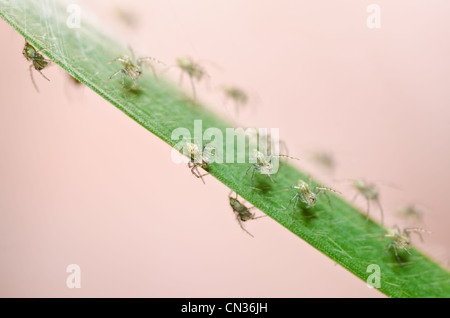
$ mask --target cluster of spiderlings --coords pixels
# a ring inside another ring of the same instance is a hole
[[[150,67],[155,78],[158,77],[153,63],[165,64],[152,57],[145,57],[135,58],[134,53],[130,47],[131,56],[121,55],[108,63],[120,62],[122,67],[110,76],[109,80],[120,74],[122,78],[122,86],[126,89],[125,78],[130,79],[133,83],[132,89],[137,88],[137,84],[143,73],[143,65]],[[328,187],[314,186],[310,177],[309,183],[299,179],[297,184],[285,190],[296,189],[295,193],[289,201],[287,209],[292,205],[294,213],[299,201],[307,208],[315,207],[318,197],[324,194],[331,207],[331,202],[327,192],[340,193]],[[211,160],[213,147],[205,144],[201,150],[197,143],[185,142],[185,149],[189,158],[188,166],[194,176],[201,179],[205,183],[203,177],[209,174],[207,170]],[[265,175],[273,182],[274,168],[272,162],[273,157],[282,157],[294,159],[299,159],[285,155],[266,155],[254,148],[252,155],[256,162],[250,165],[245,174],[252,170],[251,179],[251,185],[254,186],[255,173]],[[402,231],[397,227],[392,229],[384,236],[392,238],[392,242],[387,246],[387,250],[393,250],[397,259],[399,259],[399,250],[403,250],[410,254],[411,241],[410,234],[415,233],[428,232],[420,228],[406,228]],[[44,57],[40,52],[47,51],[52,47],[37,50],[26,40],[23,52],[24,57],[31,62],[29,69],[32,82],[36,90],[39,91],[33,76],[33,69],[41,74],[45,79],[50,81],[42,72],[52,61]],[[184,73],[189,77],[193,93],[194,101],[196,98],[195,81],[199,82],[204,78],[209,76],[204,67],[190,58],[184,57],[176,60],[177,66],[181,69],[180,84],[181,86]],[[375,202],[378,206],[381,213],[381,223],[384,224],[384,214],[379,199],[379,191],[377,186],[362,179],[357,179],[352,181],[352,187],[357,191],[355,198],[360,194],[367,202],[367,219],[369,218],[370,208],[370,203]],[[254,215],[246,206],[239,201],[236,192],[236,199],[229,195],[229,201],[241,228],[253,237],[244,227],[242,222],[259,218]],[[233,101],[238,109],[248,103],[248,94],[243,90],[235,86],[223,86],[223,91],[226,97]],[[334,158],[328,153],[313,153],[313,160],[329,169],[334,169],[335,165]],[[410,219],[420,220],[423,212],[411,205],[397,211],[397,215]],[[200,173],[199,168],[204,169],[206,173]],[[77,85],[80,82],[73,80]],[[266,138],[270,141],[270,135]]]
[[[398,262],[402,262],[401,256],[403,251],[409,255],[411,255],[410,249],[412,245],[411,238],[411,233],[417,233],[422,240],[421,233],[431,233],[419,227],[405,228],[402,230],[397,226],[387,232],[389,233],[384,236],[391,238],[391,242],[387,245],[385,253],[392,250]],[[326,195],[325,191],[338,192],[330,188],[316,186],[312,186],[310,177],[309,184],[299,179],[298,185],[288,188],[298,190],[289,202],[287,210],[293,202],[294,211],[298,201],[302,201],[306,208],[315,207],[318,196],[322,193]],[[381,213],[381,223],[384,224],[384,213],[379,198],[379,188],[373,183],[368,182],[362,179],[357,179],[352,181],[352,186],[357,192],[354,199],[360,194],[367,202],[367,215],[366,219],[368,219],[370,210],[370,203],[375,202],[378,206]],[[397,215],[409,219],[416,221],[420,221],[423,214],[422,210],[418,209],[413,205],[409,205],[397,210]],[[322,156],[314,158],[321,164],[328,167],[334,167],[334,162],[330,156]],[[330,206],[331,202],[327,196]]]

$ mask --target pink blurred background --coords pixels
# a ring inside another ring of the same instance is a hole
[[[51,83],[35,75],[41,94],[34,90],[28,72],[28,63],[21,54],[24,41],[5,21],[0,21],[0,34],[4,44],[0,51],[0,150],[0,297],[385,297],[269,218],[245,223],[254,239],[240,229],[227,201],[228,189],[212,177],[205,177],[206,185],[192,176],[187,167],[170,162],[170,147],[86,87],[75,88],[57,65],[44,70]],[[278,127],[292,154],[303,159],[297,165],[345,194],[350,200],[355,192],[343,180],[361,177],[379,182],[386,225],[412,225],[394,215],[394,211],[404,203],[419,203],[426,212],[421,226],[433,232],[414,245],[448,267],[450,242],[448,189],[450,182],[450,82],[450,26],[448,1],[376,1],[381,9],[381,29],[369,29],[366,24],[368,1],[269,1],[241,0],[221,1],[141,0],[80,2],[99,15],[103,24],[142,55],[155,57],[171,64],[178,57],[187,55],[214,63],[207,64],[214,88],[223,83],[235,83],[254,93],[253,110],[244,111],[237,119],[217,91],[199,86],[201,99],[223,114],[245,126]],[[334,153],[338,165],[334,174],[326,173],[308,160],[311,150],[325,150]],[[66,266],[77,263],[81,268],[81,289],[69,289],[66,285]],[[133,28],[117,19],[116,7],[135,13],[137,25]],[[371,215],[379,219],[379,211],[374,208]],[[364,200],[355,203],[364,208]]]

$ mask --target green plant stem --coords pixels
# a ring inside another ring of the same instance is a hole
[[[297,183],[298,179],[308,180],[307,175],[290,165],[283,165],[273,183],[264,175],[255,175],[255,186],[264,190],[259,191],[251,187],[250,176],[244,177],[249,164],[221,164],[215,163],[210,165],[209,173],[293,233],[365,281],[372,272],[367,272],[368,266],[374,264],[379,265],[381,276],[380,291],[391,297],[450,297],[450,273],[432,260],[414,248],[404,262],[399,262],[390,251],[386,253],[386,248],[391,239],[384,237],[387,230],[372,220],[366,221],[365,213],[361,212],[338,196],[330,195],[333,208],[328,205],[326,200],[319,201],[315,208],[307,209],[299,205],[295,211],[285,209],[294,193],[285,189]],[[178,142],[171,139],[172,130],[182,126],[193,132],[194,120],[202,120],[203,131],[211,127],[219,128],[226,136],[225,129],[231,126],[201,105],[194,105],[186,94],[174,85],[162,78],[156,80],[149,71],[139,82],[140,90],[134,91],[124,89],[119,78],[108,81],[109,77],[121,66],[107,63],[128,50],[122,45],[85,20],[81,20],[81,28],[68,28],[66,24],[67,14],[65,8],[56,1],[34,1],[28,0],[8,1],[0,0],[0,16],[6,21],[37,49],[52,47],[49,51],[43,53],[76,78],[151,132],[173,147]],[[52,15],[46,15],[50,8]]]

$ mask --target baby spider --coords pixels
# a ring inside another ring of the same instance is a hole
[[[255,172],[259,172],[261,174],[266,174],[272,182],[274,182],[271,176],[271,174],[275,174],[274,169],[272,162],[272,158],[275,157],[285,157],[293,159],[299,160],[298,158],[292,157],[285,155],[270,155],[266,156],[261,152],[256,149],[253,149],[253,156],[252,158],[256,159],[256,163],[252,164],[247,170],[245,175],[247,175],[249,171],[249,170],[253,168],[252,177],[251,176],[252,188],[254,184],[254,178]]]
[[[415,221],[419,221],[422,219],[423,211],[417,208],[413,205],[409,205],[397,210],[396,214],[401,217],[408,218],[406,219],[411,219]]]
[[[138,16],[132,11],[126,8],[118,7],[114,8],[114,12],[117,18],[124,24],[128,27],[134,29],[138,26],[140,22]]]
[[[400,260],[398,252],[398,249],[405,250],[410,256],[411,254],[410,250],[412,243],[411,245],[410,233],[417,233],[422,241],[424,241],[420,233],[431,233],[427,231],[420,228],[405,228],[402,232],[398,226],[393,229],[389,230],[389,233],[384,236],[393,238],[393,242],[388,245],[385,252],[392,248],[396,257],[399,262]]]
[[[45,48],[41,50],[37,50],[27,41],[25,41],[25,45],[22,53],[26,59],[32,63],[29,68],[31,79],[34,86],[38,93],[40,91],[39,90],[34,80],[32,69],[34,68],[37,71],[48,81],[51,81],[40,71],[42,70],[48,66],[48,64],[52,62],[51,60],[47,59],[45,59],[43,55],[38,52],[40,52],[45,51],[51,48]]]
[[[205,76],[209,76],[201,65],[195,62],[190,58],[186,57],[182,58],[178,58],[176,61],[178,66],[181,70],[182,71],[180,75],[180,85],[182,84],[183,76],[185,72],[189,77],[191,84],[193,92],[193,98],[195,101],[196,97],[196,92],[194,82],[194,80],[198,81],[202,80]]]
[[[261,131],[257,128],[247,127],[246,135],[248,136],[248,142],[245,147],[250,147],[251,141],[255,142],[259,145],[261,150],[262,146],[267,149],[267,153],[272,153],[272,143],[274,142],[278,143],[278,152],[285,153],[284,157],[289,158],[289,150],[287,146],[286,142],[278,138],[272,138],[270,131]]]
[[[272,150],[273,144],[273,139],[270,133],[271,132],[263,132],[261,133],[257,132],[256,137],[259,141],[258,140],[258,145],[260,145],[260,149],[264,149],[265,146],[266,150],[267,148],[266,153],[271,153],[275,152],[279,153],[283,153],[286,155],[281,155],[276,157],[280,157],[279,165],[279,169],[282,169],[281,168],[289,158],[299,160],[298,158],[290,157],[289,154],[289,149],[287,146],[286,142],[278,138],[274,141],[278,143],[278,150]],[[250,145],[250,141],[247,145],[248,146]],[[256,155],[253,157],[257,157]]]
[[[293,197],[292,197],[286,210],[290,207],[291,203],[295,200],[293,207],[294,212],[298,202],[300,200],[305,204],[307,208],[314,207],[316,204],[318,196],[323,193],[327,197],[330,207],[332,207],[332,205],[329,197],[325,191],[330,191],[336,193],[341,193],[333,189],[325,187],[312,186],[312,179],[310,176],[309,180],[309,184],[299,178],[298,183],[285,190],[294,189],[298,190]]]
[[[224,94],[227,99],[231,99],[234,103],[235,104],[236,114],[238,114],[240,109],[247,104],[249,98],[246,92],[239,88],[235,86],[224,86],[223,89]]]
[[[236,199],[231,196],[232,192],[230,192],[229,197],[230,205],[235,213],[236,213],[236,218],[239,223],[240,227],[251,236],[254,237],[252,234],[245,229],[242,223],[243,222],[260,218],[265,217],[266,215],[255,217],[255,214],[249,211],[255,207],[252,207],[248,208],[238,200],[238,196],[236,192]]]
[[[311,155],[311,159],[316,163],[321,166],[331,171],[335,168],[335,162],[334,158],[332,154],[327,152],[313,152]]]
[[[369,183],[364,180],[360,179],[359,179],[352,181],[352,185],[357,191],[353,200],[355,200],[360,193],[367,201],[367,220],[369,219],[370,207],[370,201],[375,201],[377,204],[380,210],[381,214],[381,224],[384,224],[384,217],[383,210],[380,203],[379,198],[379,191],[376,185],[372,183]]]
[[[108,81],[120,73],[122,76],[122,86],[125,87],[125,77],[129,77],[133,81],[134,85],[132,88],[137,88],[137,82],[140,78],[143,72],[142,65],[144,64],[152,69],[153,74],[157,79],[157,74],[152,62],[155,62],[161,64],[165,64],[160,61],[152,57],[147,57],[135,58],[133,50],[130,47],[129,49],[131,52],[131,57],[124,55],[122,55],[107,63],[107,64],[111,64],[116,62],[120,62],[122,64],[123,68],[111,75]]]
[[[191,170],[192,174],[198,178],[201,178],[203,183],[205,184],[203,177],[210,173],[201,174],[198,169],[199,167],[207,171],[208,166],[212,161],[210,157],[213,155],[210,151],[207,151],[207,149],[216,149],[213,147],[208,145],[208,143],[204,144],[202,151],[200,151],[200,148],[197,143],[186,142],[185,146],[186,154],[189,159],[188,166]]]

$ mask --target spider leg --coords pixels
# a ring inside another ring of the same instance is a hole
[[[293,157],[286,155],[272,155],[275,157],[283,157],[297,160],[301,160],[295,157]],[[310,178],[310,185],[311,183],[311,176]]]
[[[36,53],[37,53],[48,50],[54,47],[55,46],[51,46],[51,47],[44,48],[40,50],[37,50]]]
[[[324,191],[330,191],[336,193],[341,193],[333,189],[325,187],[316,187],[316,191],[317,189],[319,190],[318,195],[322,193],[326,196],[328,202],[332,210],[333,209],[334,211],[329,195]]]
[[[334,210],[334,209],[331,202],[330,198],[327,193],[322,190],[320,190],[319,194],[322,193],[325,195],[329,204],[331,209]]]
[[[393,249],[395,257],[396,257],[397,262],[401,263],[401,260],[398,254],[398,251],[396,246],[394,242],[393,242],[389,244],[385,250],[383,258],[391,248],[392,249]]]
[[[47,62],[48,64],[52,63],[56,63],[60,61],[55,61],[48,59],[44,58],[43,60]]]
[[[260,218],[267,217],[267,215],[261,215],[263,216],[253,217],[252,216],[252,220],[259,219]]]
[[[46,79],[48,80],[46,81],[50,81],[50,79],[48,79],[40,70],[36,70]]]
[[[118,57],[108,62],[107,63],[107,64],[111,64],[117,62],[117,61],[121,61],[122,63],[123,59],[120,57]]]
[[[137,61],[139,64],[143,62],[144,63],[149,67],[151,68],[155,78],[157,79],[158,78],[154,65],[150,62],[155,62],[164,65],[166,64],[154,58],[150,57],[142,57],[144,58],[139,58]]]
[[[209,74],[205,72],[204,75],[205,78],[208,91],[212,90],[211,89],[211,78]]]
[[[192,76],[189,76],[190,81],[193,93],[193,99],[196,100],[196,91],[194,82]]]
[[[184,74],[184,73],[183,69],[180,73],[179,84],[179,86],[182,86]]]
[[[367,212],[366,221],[370,220],[369,219],[370,209],[370,201],[371,200],[367,199]]]
[[[126,73],[122,70],[121,74],[122,76],[121,80],[122,84],[122,85],[125,89],[125,75]]]
[[[136,88],[137,88],[137,83],[135,79],[133,78],[132,77],[133,84],[134,82],[133,87]]]
[[[198,178],[201,178],[203,182],[204,183],[205,183],[203,177],[209,175],[209,172],[207,172],[203,174],[202,175],[198,169],[199,165],[195,163],[193,168],[195,168],[196,173],[193,174]]]
[[[381,205],[377,197],[376,202],[380,210],[381,214],[381,223],[383,226],[384,222],[384,213]]]
[[[110,80],[121,72],[123,72],[123,70],[121,69],[119,70],[110,76],[109,80],[107,81],[111,81]]]
[[[249,171],[254,165],[251,165],[246,171],[245,175],[246,177]]]
[[[390,242],[390,244],[388,244],[384,251],[383,255],[383,259],[384,258],[391,247],[392,242],[391,244]]]
[[[259,168],[255,167],[253,170],[252,175],[251,182],[252,180],[252,188],[254,185],[254,179],[255,171]]]
[[[288,206],[284,209],[287,210],[288,210],[290,206],[291,205],[293,200],[298,196],[297,192],[291,199],[289,202]]]
[[[416,233],[419,237],[421,241],[422,242],[423,242],[423,238],[420,232],[422,231],[423,233],[423,230],[418,228],[409,228],[411,229],[407,229],[403,230],[407,233],[409,239],[410,235],[410,233]]]
[[[166,64],[159,60],[155,58],[151,57],[140,57],[142,58],[138,58],[137,61],[138,63],[142,63],[143,62],[147,64],[147,63],[150,64],[151,62],[155,62],[165,66]]]
[[[247,233],[252,237],[254,237],[249,231],[245,229],[240,218],[239,217],[238,213],[236,213],[236,218],[242,230],[243,230]]]
[[[341,194],[340,192],[331,188],[325,187],[316,187],[316,189],[330,191],[336,193]]]
[[[297,205],[298,201],[300,198],[301,197],[297,195],[297,197],[293,206],[293,213],[292,217],[294,218],[295,214],[295,209]]]
[[[202,175],[198,170],[198,165],[196,165],[194,164],[191,170],[192,174],[198,178],[201,178],[202,181],[205,185],[205,182],[203,178],[203,176],[208,175],[206,174]]]
[[[205,184],[203,177],[199,174],[197,165],[194,164],[191,169],[191,172],[195,177],[200,178],[201,178],[203,183]]]
[[[398,254],[397,247],[396,248],[395,243],[391,243],[392,245],[392,247],[394,251],[395,256],[398,262],[401,262],[401,260]]]
[[[150,67],[155,78],[156,79],[158,79],[158,77],[155,69],[153,65],[152,64],[148,64],[149,68]]]
[[[146,59],[151,59],[149,58],[141,58],[137,60],[138,65],[141,65],[142,63],[142,62],[151,69],[153,74],[155,78],[155,79],[159,79],[158,78],[155,68],[152,63],[151,64],[148,60],[147,62]]]
[[[124,71],[123,69],[123,74],[128,75],[128,77],[132,80],[134,84],[133,83],[133,87],[137,87],[136,77],[137,78],[138,78],[140,77],[135,75],[137,74],[133,74],[133,72],[127,68],[126,67]]]
[[[404,249],[406,250],[409,255],[412,255],[408,248],[405,247]]]
[[[283,151],[283,153],[287,153],[285,154],[289,156],[289,150],[286,144],[283,140],[280,140],[279,143],[281,147],[279,148],[285,151]]]
[[[359,192],[356,192],[354,197],[353,198],[352,202],[356,202],[355,201],[359,195]]]
[[[131,54],[132,60],[135,60],[135,54],[133,49],[129,44],[128,46],[128,50],[129,50]]]
[[[29,68],[31,80],[32,80],[33,85],[38,93],[40,92],[35,82],[33,75],[32,68],[33,70],[33,65],[31,64]]]

